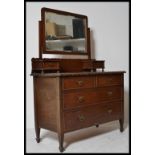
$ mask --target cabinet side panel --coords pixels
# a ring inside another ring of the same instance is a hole
[[[36,103],[37,107],[38,121],[40,127],[43,128],[54,131],[56,131],[57,127],[57,105],[59,105],[59,99],[58,101],[59,95],[59,82],[58,78],[46,77],[39,77],[34,80],[36,80],[35,84],[36,94]]]

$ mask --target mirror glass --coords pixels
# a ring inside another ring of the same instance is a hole
[[[86,29],[87,31],[86,24],[86,19],[84,18],[78,18],[74,16],[68,15],[64,15],[51,12],[45,12],[45,36],[45,45],[46,51],[52,51],[60,53],[62,52],[75,53],[83,54],[86,53]]]

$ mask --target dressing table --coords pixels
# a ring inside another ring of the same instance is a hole
[[[102,123],[118,120],[120,124],[120,131],[123,132],[124,112],[124,71],[104,71],[105,65],[105,60],[99,60],[91,59],[90,36],[90,30],[88,27],[88,21],[87,16],[73,13],[46,8],[41,8],[41,21],[39,21],[39,58],[32,58],[32,71],[34,91],[34,109],[35,123],[36,141],[40,143],[40,130],[41,128],[56,132],[58,135],[60,153],[64,151],[63,142],[65,133],[76,130],[93,126],[97,127]]]

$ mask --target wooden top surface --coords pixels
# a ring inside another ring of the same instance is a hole
[[[48,77],[57,77],[72,76],[85,76],[94,75],[98,75],[113,74],[122,74],[127,72],[123,71],[107,71],[101,72],[102,71],[98,72],[73,72],[59,73],[32,73],[31,76],[37,76],[41,77],[39,76]]]

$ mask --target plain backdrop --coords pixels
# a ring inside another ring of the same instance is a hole
[[[45,3],[41,2],[37,3],[33,2],[27,2],[26,13],[26,61],[27,73],[26,77],[27,81],[26,98],[26,116],[27,128],[34,128],[33,90],[33,79],[30,75],[31,71],[31,57],[38,57],[38,22],[41,18],[41,8],[44,7],[67,11],[85,15],[88,16],[88,25],[91,30],[91,40],[92,58],[96,58],[98,60],[105,60],[105,70],[122,70],[126,71],[124,80],[125,92],[125,108],[129,107],[128,106],[128,96],[129,88],[128,83],[129,69],[128,71],[129,65],[129,2],[115,2],[117,3],[111,2],[85,2],[81,3],[77,2],[60,2],[47,2]]]

